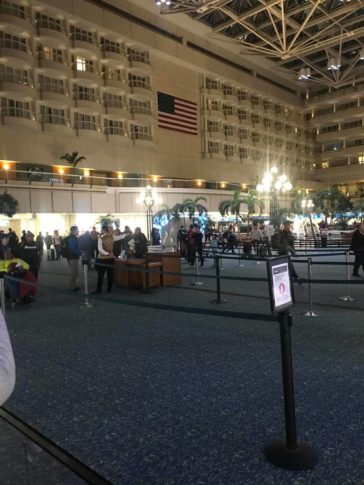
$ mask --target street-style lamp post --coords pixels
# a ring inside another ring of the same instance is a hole
[[[161,203],[162,201],[161,197],[158,194],[155,188],[149,185],[145,186],[147,187],[142,188],[140,195],[137,199],[137,203],[144,204],[147,210],[146,214],[147,222],[147,235],[148,241],[151,236],[151,232],[153,221],[153,206]]]
[[[261,182],[257,186],[257,191],[262,193],[265,192],[271,196],[270,201],[270,219],[276,231],[279,229],[279,217],[280,215],[279,210],[280,208],[278,198],[278,193],[283,192],[288,192],[292,189],[292,185],[288,178],[285,174],[279,175],[277,167],[273,166],[264,176]]]

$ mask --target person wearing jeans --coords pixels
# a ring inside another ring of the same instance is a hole
[[[102,288],[105,272],[107,273],[107,293],[111,292],[114,279],[114,266],[115,256],[113,252],[114,242],[125,238],[127,234],[114,235],[108,226],[104,225],[101,230],[101,235],[98,240],[98,258],[96,259],[95,268],[98,272],[97,287],[95,291],[90,294],[94,295],[102,293]]]

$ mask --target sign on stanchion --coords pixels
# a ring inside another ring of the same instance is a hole
[[[214,257],[216,273],[216,281],[217,295],[216,299],[212,300],[211,303],[222,304],[220,303],[225,303],[228,301],[225,299],[221,298],[220,278],[220,268],[219,259],[221,259],[219,255],[215,255]]]
[[[199,280],[199,274],[200,274],[198,270],[198,259],[196,253],[195,256],[195,282],[191,283],[192,286],[200,286],[204,284],[200,281]]]
[[[349,251],[346,251],[346,282],[347,280],[346,287],[346,295],[344,296],[339,297],[338,299],[342,301],[349,302],[355,301],[356,300],[352,297],[350,295],[349,283],[350,279],[350,255]]]
[[[285,419],[286,439],[276,440],[271,443],[265,450],[266,457],[275,465],[285,469],[294,470],[303,470],[311,468],[315,466],[318,460],[316,452],[313,448],[306,444],[297,442],[296,419],[295,413],[294,390],[292,360],[291,339],[290,328],[293,324],[292,316],[289,312],[289,308],[294,304],[294,297],[292,279],[290,268],[290,263],[288,257],[284,256],[283,257],[273,258],[267,261],[267,265],[270,299],[272,313],[276,314],[280,327],[280,334],[282,369]]]
[[[94,305],[89,302],[88,297],[89,294],[88,289],[88,263],[87,259],[82,259],[83,270],[84,282],[84,302],[80,305],[81,309],[90,309],[94,307]]]
[[[307,258],[307,265],[308,285],[308,293],[309,309],[307,312],[303,313],[304,316],[309,317],[317,317],[318,315],[317,313],[313,311],[312,294],[312,282],[311,284],[312,276],[312,258]]]
[[[0,290],[1,306],[1,310],[3,314],[4,318],[5,316],[6,309],[5,298],[5,290],[4,273],[2,272],[0,272]]]

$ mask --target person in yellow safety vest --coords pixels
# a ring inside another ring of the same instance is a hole
[[[17,270],[29,271],[29,264],[19,258],[14,257],[10,248],[6,248],[4,255],[5,259],[0,261],[0,273],[7,273],[12,270],[13,270],[15,274]],[[5,286],[9,293],[9,296],[13,304],[19,300],[19,282],[12,279],[5,278]]]

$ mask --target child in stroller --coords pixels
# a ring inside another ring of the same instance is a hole
[[[29,269],[29,265],[24,261],[18,258],[14,258],[10,248],[7,248],[4,255],[5,259],[0,262],[0,271],[5,277],[4,279],[6,296],[10,298],[13,309],[17,303],[21,303],[25,304],[33,302],[35,299],[36,291],[36,280],[33,274]]]

